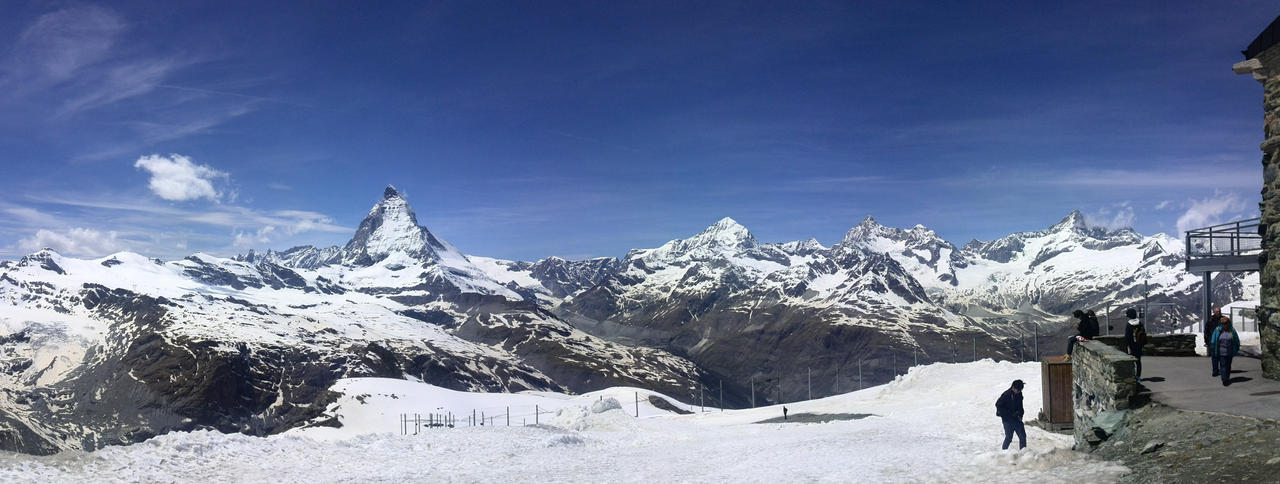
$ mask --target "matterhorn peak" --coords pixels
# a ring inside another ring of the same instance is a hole
[[[384,190],[383,197],[384,200],[394,198],[402,198],[400,192],[392,185],[388,184]]]
[[[388,185],[384,191],[382,200],[377,203],[362,222],[354,237],[345,245],[343,262],[366,265],[383,259],[393,252],[403,252],[411,256],[429,260],[435,260],[438,250],[445,250],[444,245],[418,224],[415,214],[407,202],[393,186]]]

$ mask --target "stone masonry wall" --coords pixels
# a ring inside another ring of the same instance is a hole
[[[1264,140],[1261,145],[1263,173],[1262,201],[1260,207],[1263,226],[1265,230],[1263,242],[1264,250],[1260,277],[1261,281],[1261,305],[1259,315],[1262,350],[1262,365],[1264,377],[1280,380],[1280,175],[1280,88],[1280,46],[1274,46],[1258,55],[1262,67],[1252,72],[1255,78],[1263,83]]]
[[[1124,427],[1131,412],[1131,399],[1137,394],[1136,359],[1100,341],[1086,341],[1076,345],[1071,360],[1073,381],[1074,432],[1077,449],[1086,450],[1097,445]]]
[[[1164,334],[1162,335],[1149,335],[1147,344],[1143,346],[1143,356],[1197,356],[1196,349],[1196,334]],[[1105,343],[1121,351],[1126,352],[1124,336],[1097,336],[1095,340]]]

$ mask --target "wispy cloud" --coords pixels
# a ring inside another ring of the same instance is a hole
[[[18,75],[32,82],[57,83],[71,78],[86,67],[102,61],[108,54],[125,28],[123,20],[112,11],[98,7],[71,7],[42,15],[24,30],[15,47],[15,58],[20,69]]]
[[[1217,193],[1212,197],[1201,199],[1194,199],[1189,201],[1189,208],[1178,219],[1176,224],[1178,233],[1183,233],[1192,229],[1223,223],[1231,219],[1245,218],[1245,212],[1248,208],[1247,204],[1234,192]]]
[[[0,249],[0,255],[21,255],[44,246],[72,255],[97,255],[118,250],[132,250],[162,257],[179,257],[187,255],[189,249],[225,253],[248,247],[285,242],[292,243],[333,243],[324,234],[351,234],[355,229],[334,224],[332,218],[319,212],[304,210],[263,210],[223,203],[197,208],[176,207],[153,199],[104,194],[93,197],[64,193],[41,193],[25,197],[29,205],[7,205],[0,209],[0,232],[23,242]],[[57,218],[33,206],[46,207],[60,214]]]
[[[1111,230],[1134,227],[1136,219],[1136,214],[1130,201],[1124,201],[1109,207],[1103,207],[1093,212],[1086,215],[1086,219],[1090,225],[1094,225],[1104,227]]]
[[[1023,167],[1002,169],[990,172],[980,172],[936,180],[945,184],[970,186],[1007,185],[1012,179],[1022,186],[1042,186],[1076,188],[1123,189],[1145,189],[1214,188],[1224,190],[1258,188],[1261,184],[1261,173],[1256,169],[1247,167],[1242,164],[1226,164],[1219,161],[1197,160],[1196,162],[1133,168],[1062,168],[1051,166],[1036,168]],[[1132,162],[1123,164],[1130,166],[1136,165]]]
[[[115,231],[102,232],[87,228],[77,227],[61,232],[43,229],[38,230],[33,237],[21,239],[18,243],[19,248],[26,251],[33,251],[45,248],[50,248],[61,254],[67,255],[92,257],[104,255],[118,251],[123,247]]]
[[[77,139],[75,151],[66,155],[71,162],[97,161],[122,157],[134,157],[153,145],[201,134],[258,109],[262,103],[296,104],[282,100],[209,88],[180,86],[173,82],[223,57],[204,44],[161,44],[145,42],[147,33],[129,27],[127,19],[109,7],[68,7],[33,18],[18,39],[0,57],[0,107],[9,114],[7,121],[17,126],[39,126],[40,134]],[[203,83],[244,87],[263,80],[262,75],[246,83],[216,75],[199,76]]]

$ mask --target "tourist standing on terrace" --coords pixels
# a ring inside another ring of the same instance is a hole
[[[1136,359],[1136,378],[1141,382],[1142,362],[1141,364],[1142,352],[1142,348],[1147,339],[1147,334],[1145,328],[1142,324],[1141,320],[1138,316],[1138,312],[1133,308],[1126,309],[1126,317],[1129,319],[1125,329],[1124,339],[1128,353]]]
[[[1213,353],[1210,346],[1213,335],[1220,325],[1222,319],[1227,318],[1221,312],[1221,307],[1214,307],[1212,313],[1203,326],[1203,343],[1206,349],[1206,355],[1212,357]]]
[[[1219,321],[1219,326],[1214,332],[1209,346],[1210,354],[1213,360],[1213,376],[1220,376],[1223,386],[1229,386],[1232,360],[1239,351],[1239,336],[1232,326],[1230,318],[1224,316]]]

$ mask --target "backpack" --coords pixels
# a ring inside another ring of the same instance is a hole
[[[1139,324],[1133,331],[1133,338],[1136,343],[1140,346],[1145,345],[1148,341],[1148,335],[1143,326]]]

